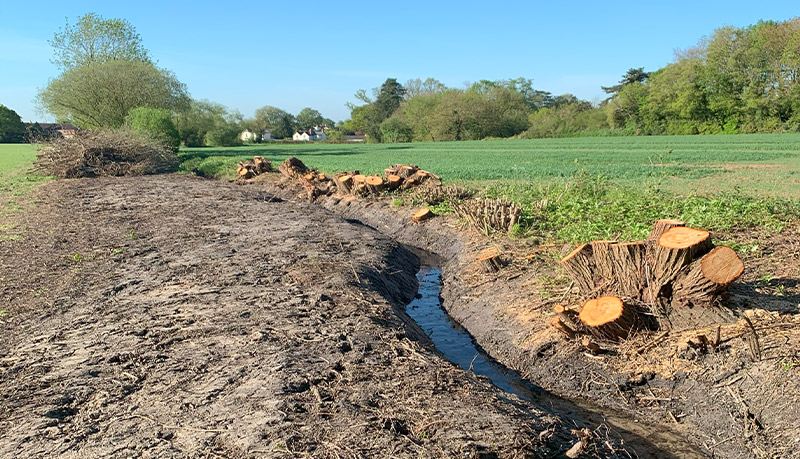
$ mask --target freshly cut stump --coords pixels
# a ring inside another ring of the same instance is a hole
[[[337,187],[341,192],[346,193],[351,193],[353,186],[353,178],[349,175],[344,174],[336,177],[334,181],[335,181]]]
[[[638,327],[637,312],[633,306],[625,305],[620,297],[612,296],[602,296],[602,297],[586,301],[579,315],[580,320],[588,327],[591,333],[598,337],[618,341],[627,337],[631,331]]]
[[[724,246],[720,246],[715,248],[698,260],[694,261],[687,272],[681,274],[676,281],[673,293],[673,300],[680,305],[705,306],[710,306],[720,293],[724,292],[744,271],[744,263],[732,248]]]
[[[484,271],[488,273],[498,272],[503,267],[503,262],[498,249],[494,247],[489,247],[479,252],[478,259]]]
[[[593,258],[593,248],[591,244],[582,244],[572,252],[562,259],[560,263],[566,272],[574,281],[582,295],[589,295],[595,290],[594,274],[595,268]]]
[[[365,183],[369,191],[373,193],[379,193],[385,189],[385,185],[382,178],[376,175],[372,175],[365,178]]]
[[[664,233],[670,229],[676,227],[685,227],[685,222],[680,220],[668,219],[661,219],[656,221],[653,228],[649,234],[647,240],[648,243],[653,244],[657,244],[659,237]]]
[[[569,339],[573,339],[577,334],[575,330],[574,330],[559,317],[554,317],[549,320],[549,324],[556,329],[565,335]]]
[[[658,243],[653,250],[652,258],[650,262],[652,278],[648,300],[652,301],[660,294],[662,287],[672,282],[683,268],[689,265],[693,260],[709,251],[713,247],[709,232],[693,228],[676,226],[663,233],[658,239]]]
[[[616,241],[609,241],[603,240],[601,241],[595,241],[591,242],[593,258],[595,269],[594,275],[600,279],[595,281],[596,289],[600,286],[607,287],[613,282],[614,274],[614,264],[612,258],[612,248],[616,243]]]
[[[645,277],[646,243],[645,241],[632,242],[615,244],[609,247],[614,283],[614,290],[617,295],[625,297],[638,298],[641,294]]]
[[[412,219],[413,222],[418,223],[431,218],[434,216],[433,212],[428,208],[426,207],[419,210],[413,214]]]
[[[396,189],[400,187],[403,181],[403,178],[398,175],[394,174],[390,174],[386,176],[386,179],[388,188],[392,190]]]

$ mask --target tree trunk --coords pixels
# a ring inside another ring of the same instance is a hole
[[[614,291],[618,296],[625,297],[637,298],[641,297],[645,276],[646,244],[644,240],[635,242],[614,244],[609,247],[613,275]]]
[[[377,194],[381,192],[385,189],[385,185],[382,178],[376,175],[366,176],[365,183],[368,189],[372,193]]]
[[[387,174],[386,177],[387,185],[390,190],[394,190],[400,187],[403,181],[402,177],[398,175],[394,174]]]
[[[691,264],[689,268],[681,273],[675,281],[672,298],[674,303],[683,306],[708,307],[714,303],[720,293],[726,290],[742,273],[744,269],[744,264],[734,250],[725,246],[719,246]]]
[[[658,239],[658,243],[653,247],[649,263],[651,275],[651,281],[647,289],[646,301],[653,301],[659,296],[670,296],[669,292],[662,292],[663,288],[671,283],[682,269],[688,265],[697,257],[709,251],[713,247],[709,232],[692,228],[676,226],[664,232]]]
[[[560,262],[564,270],[572,279],[582,295],[588,296],[595,290],[594,275],[595,265],[594,267],[592,245],[588,244],[583,244],[562,259]]]
[[[353,181],[352,176],[345,174],[337,174],[334,178],[334,182],[335,182],[338,190],[342,193],[348,194],[351,193],[353,186]]]
[[[655,245],[662,234],[668,230],[674,227],[682,227],[686,225],[684,221],[669,219],[660,219],[655,223],[653,228],[649,234],[647,239],[647,243]]]

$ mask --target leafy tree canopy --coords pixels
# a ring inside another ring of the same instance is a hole
[[[0,105],[0,143],[16,143],[24,141],[25,133],[25,127],[19,115],[13,110],[1,104]]]
[[[116,60],[71,68],[55,79],[51,80],[47,86],[38,93],[38,101],[42,108],[61,120],[68,120],[82,128],[121,127],[130,109],[137,107],[162,108],[174,111],[180,111],[188,107],[189,99],[185,85],[179,82],[171,72],[159,69],[149,62]]]
[[[54,49],[53,63],[66,70],[94,63],[104,63],[115,60],[135,61],[150,63],[151,59],[141,43],[141,38],[132,25],[123,19],[106,19],[94,13],[88,13],[78,19],[75,24],[70,24],[68,19],[64,28],[59,30],[49,42]]]

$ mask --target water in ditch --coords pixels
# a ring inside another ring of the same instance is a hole
[[[633,457],[688,458],[709,457],[700,452],[679,435],[670,431],[663,426],[655,426],[639,423],[627,416],[594,406],[587,402],[575,402],[557,396],[523,379],[514,371],[497,362],[480,349],[466,330],[453,320],[443,308],[440,295],[442,283],[440,269],[435,266],[422,266],[417,275],[419,286],[417,298],[407,305],[406,312],[421,327],[441,353],[449,360],[465,370],[487,377],[498,387],[508,393],[514,394],[538,407],[547,409],[568,419],[573,420],[580,426],[593,429],[602,424],[608,426],[611,432],[622,438]]]

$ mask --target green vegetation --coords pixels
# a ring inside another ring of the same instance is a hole
[[[13,110],[1,104],[0,105],[0,143],[15,143],[22,142],[25,137],[25,127],[21,120],[20,116]]]
[[[330,173],[357,168],[365,173],[379,173],[392,163],[413,163],[442,176],[447,182],[484,187],[487,195],[517,201],[524,205],[523,226],[514,233],[558,241],[576,241],[592,239],[635,239],[644,236],[654,221],[660,218],[680,218],[692,225],[722,232],[739,228],[760,227],[767,231],[777,231],[800,216],[800,134],[778,135],[622,137],[485,141],[393,145],[387,144],[274,144],[224,149],[185,149],[180,153],[183,170],[206,176],[234,179],[236,162],[259,154],[279,163],[289,156],[297,156],[309,166]]]
[[[26,201],[27,196],[35,186],[44,182],[48,179],[33,172],[32,164],[37,154],[35,148],[28,144],[0,144],[0,217],[19,210]],[[16,226],[12,224],[1,224],[0,229],[0,240],[18,240],[22,238]]]
[[[172,116],[168,110],[139,107],[130,110],[125,120],[125,124],[134,131],[146,135],[154,140],[161,142],[165,145],[170,146],[177,150],[180,145],[180,136],[172,120]]]

